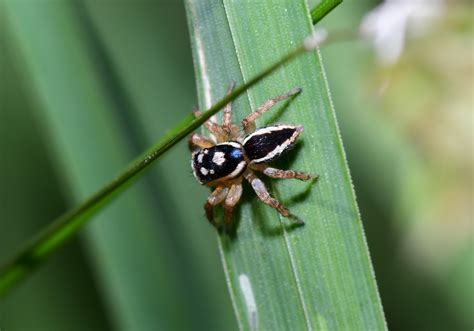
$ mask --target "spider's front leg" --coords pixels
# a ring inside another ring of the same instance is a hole
[[[289,218],[293,220],[299,224],[304,224],[304,221],[303,221],[293,214],[286,208],[276,199],[271,196],[263,182],[252,172],[250,171],[244,175],[246,179],[251,185],[258,197],[261,201],[275,209],[283,216]]]
[[[320,177],[318,175],[314,175],[303,172],[290,170],[284,170],[275,168],[262,164],[255,164],[250,167],[253,169],[259,171],[268,176],[272,178],[281,179],[291,179],[308,180]]]
[[[215,136],[215,137],[218,142],[222,142],[226,141],[226,135],[221,126],[215,122],[211,119],[208,119],[204,124],[204,125],[211,134]],[[193,109],[193,114],[196,118],[202,115],[201,111],[197,109],[196,109],[194,111]]]
[[[214,143],[208,138],[202,135],[195,133],[194,133],[189,136],[188,142],[188,146],[191,151],[198,149],[210,148],[210,147],[214,146]]]
[[[284,94],[275,97],[264,102],[261,106],[257,108],[257,110],[249,114],[242,122],[243,127],[246,134],[248,134],[256,130],[255,121],[256,119],[266,112],[277,103],[281,101],[285,100],[301,92],[302,88],[296,88]]]
[[[208,219],[210,223],[214,226],[216,226],[214,219],[214,215],[213,208],[217,205],[223,202],[226,198],[229,192],[229,188],[222,186],[218,186],[211,194],[208,198],[204,206],[205,211]]]
[[[223,114],[223,123],[222,127],[223,131],[227,134],[228,137],[232,137],[232,125],[231,121],[232,103],[230,102],[224,107]],[[231,80],[228,90],[226,95],[227,95],[231,94],[235,87],[235,81]]]

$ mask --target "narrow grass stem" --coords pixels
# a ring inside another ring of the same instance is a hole
[[[330,12],[344,0],[328,0],[326,1],[322,1],[315,6],[311,11],[311,16],[313,24],[314,25],[315,25],[320,21]]]

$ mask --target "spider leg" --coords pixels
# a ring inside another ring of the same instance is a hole
[[[304,224],[304,222],[296,216],[290,213],[288,209],[283,206],[279,201],[271,196],[268,191],[263,182],[252,172],[245,173],[245,179],[249,182],[260,200],[266,204],[277,210],[282,216],[289,218],[293,220],[299,224]]]
[[[284,170],[275,168],[260,164],[253,164],[255,165],[250,165],[252,169],[259,171],[268,176],[272,178],[283,179],[292,179],[307,180],[319,177],[317,175],[313,175],[303,172],[296,171],[290,170]]]
[[[195,133],[194,133],[189,136],[188,142],[188,146],[191,151],[192,151],[198,148],[202,149],[205,148],[209,148],[215,145],[214,144],[209,138],[208,138],[202,135]]]
[[[260,106],[259,106],[257,110],[249,114],[242,122],[243,128],[247,134],[255,131],[255,120],[277,103],[284,100],[289,98],[301,92],[301,88],[295,88],[287,93],[273,98],[266,101]]]
[[[204,125],[211,134],[215,136],[218,142],[223,142],[227,139],[225,139],[225,134],[222,128],[219,124],[215,122],[211,119],[210,119],[205,122],[204,121]],[[196,118],[202,115],[201,111],[197,109],[193,110],[193,114]]]
[[[239,182],[239,184],[234,184],[232,185],[226,198],[224,204],[224,216],[225,224],[230,224],[232,219],[232,214],[234,207],[239,201],[241,197],[242,193],[242,186]]]
[[[223,123],[222,127],[223,131],[227,133],[228,136],[230,136],[232,131],[231,117],[232,107],[232,103],[230,102],[224,107],[223,114]],[[228,90],[226,95],[230,95],[235,87],[235,81],[231,80]]]
[[[224,201],[229,192],[229,188],[222,186],[218,186],[211,194],[208,198],[204,206],[205,211],[208,219],[210,223],[214,226],[216,226],[215,222],[214,221],[214,216],[213,207]]]

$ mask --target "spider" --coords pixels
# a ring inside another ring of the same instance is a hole
[[[301,88],[296,88],[284,94],[267,100],[255,111],[249,114],[242,122],[244,134],[241,134],[239,127],[231,123],[231,103],[225,106],[223,112],[223,121],[222,126],[212,120],[205,121],[204,125],[217,140],[217,144],[208,137],[195,133],[189,137],[189,147],[192,152],[191,165],[194,176],[199,183],[214,188],[207,200],[204,207],[207,218],[214,226],[218,227],[214,220],[214,207],[222,203],[224,207],[224,223],[227,225],[231,223],[233,209],[240,199],[242,194],[242,185],[243,179],[247,180],[261,201],[277,210],[283,216],[289,218],[300,224],[305,224],[302,220],[295,216],[276,199],[271,196],[263,182],[256,176],[255,172],[260,172],[272,178],[307,180],[318,177],[303,172],[277,169],[266,164],[278,158],[285,152],[292,148],[304,128],[299,125],[276,124],[257,129],[254,121],[277,103],[296,95],[301,92]],[[231,93],[235,86],[235,82],[231,82],[227,94]],[[197,110],[193,112],[197,118],[202,113]]]

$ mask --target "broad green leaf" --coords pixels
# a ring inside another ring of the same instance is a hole
[[[294,228],[289,220],[282,218],[273,210],[256,199],[249,188],[244,191],[245,197],[235,216],[237,231],[235,237],[223,235],[219,237],[223,264],[236,315],[240,328],[273,330],[294,329],[350,329],[373,330],[385,329],[385,322],[352,187],[320,57],[316,53],[301,57],[249,91],[246,98],[241,98],[234,102],[234,121],[238,121],[269,98],[300,86],[304,91],[292,101],[278,107],[258,121],[259,126],[274,122],[300,124],[306,127],[298,147],[275,165],[281,168],[289,168],[320,174],[320,179],[315,185],[294,181],[266,181],[273,193],[297,215],[306,221],[306,226]],[[230,80],[245,81],[300,43],[312,30],[311,18],[305,1],[234,1],[204,2],[188,0],[186,4],[195,60],[200,108],[207,108],[224,94]]]

